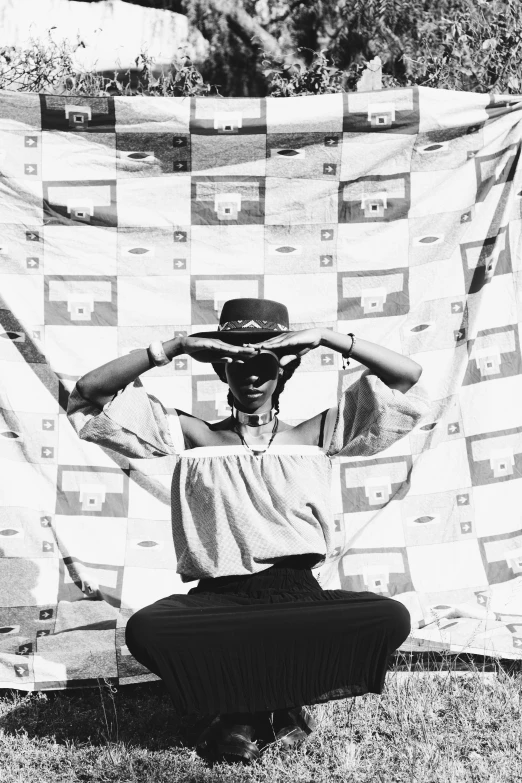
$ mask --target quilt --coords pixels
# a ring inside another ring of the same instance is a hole
[[[414,430],[390,448],[370,458],[337,458],[333,465],[332,502],[335,548],[315,574],[323,587],[374,591],[402,602],[412,615],[412,633],[403,648],[477,653],[513,659],[522,657],[522,239],[522,97],[414,88],[282,98],[226,98],[88,97],[0,92],[0,687],[34,690],[85,687],[104,678],[117,685],[157,678],[134,660],[125,645],[124,626],[133,612],[167,594],[187,592],[195,583],[183,583],[177,574],[170,519],[171,459],[131,460],[77,438],[65,415],[68,396],[78,378],[95,367],[155,341],[216,327],[224,300],[237,297],[273,298],[288,305],[292,329],[319,326],[362,337],[411,357],[421,365],[431,408]],[[340,355],[322,346],[306,355],[280,400],[282,420],[294,425],[334,404],[365,368],[354,361],[344,370]],[[169,409],[179,408],[211,422],[228,416],[226,389],[210,366],[183,356],[142,376],[145,387]]]

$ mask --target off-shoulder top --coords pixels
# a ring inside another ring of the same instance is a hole
[[[333,514],[331,508],[331,485],[332,457],[371,456],[387,448],[410,432],[429,408],[429,400],[424,389],[417,384],[405,393],[390,388],[367,369],[341,396],[336,407],[328,409],[322,446],[272,444],[266,453],[255,457],[242,444],[186,448],[177,409],[167,411],[157,398],[147,392],[139,379],[128,385],[102,408],[82,398],[76,387],[70,395],[67,414],[79,437],[134,459],[175,456],[171,488],[172,531],[178,571],[183,582],[212,577],[256,573],[291,555],[314,554],[314,567],[320,567],[332,549]]]

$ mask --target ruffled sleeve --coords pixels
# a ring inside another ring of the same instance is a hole
[[[68,419],[81,439],[103,446],[130,458],[146,458],[161,457],[174,454],[183,449],[183,436],[177,412],[168,413],[159,400],[146,392],[141,381],[137,379],[123,389],[109,402],[102,408],[82,398],[76,386],[69,397],[67,412]]]
[[[405,393],[389,387],[377,376],[366,370],[355,383],[348,387],[339,400],[333,430],[326,453],[329,457],[371,456],[386,449],[409,433],[429,410],[430,400],[425,389],[419,381]]]

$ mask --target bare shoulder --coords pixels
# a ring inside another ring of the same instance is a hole
[[[322,441],[323,445],[328,441],[327,437],[329,429],[331,434],[331,428],[332,421],[334,422],[337,411],[337,407],[324,410],[310,418],[302,422],[293,429],[300,442],[310,445],[319,445],[321,438],[321,431],[323,435]]]
[[[176,413],[177,413],[186,444],[190,447],[190,445],[200,439],[200,433],[202,433],[207,424],[207,422],[185,411],[176,408]]]
[[[224,445],[232,435],[227,424],[227,419],[222,420],[215,422],[209,422],[179,409],[176,409],[185,441],[186,448],[194,448],[204,446]]]

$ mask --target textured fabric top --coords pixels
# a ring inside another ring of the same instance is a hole
[[[429,407],[429,401],[418,383],[406,393],[390,388],[367,369],[341,396],[337,405],[328,411],[322,447],[302,445],[278,445],[274,442],[266,453],[255,457],[242,445],[186,448],[177,411],[168,412],[154,396],[147,393],[139,379],[122,390],[102,409],[83,399],[75,387],[69,399],[68,417],[80,438],[112,449],[130,458],[148,458],[176,455],[171,491],[172,525],[178,572],[184,582],[210,577],[250,574],[264,570],[280,559],[292,555],[314,553],[318,555],[317,566],[324,562],[332,548],[331,477],[331,457],[371,456],[387,448],[412,430]]]

